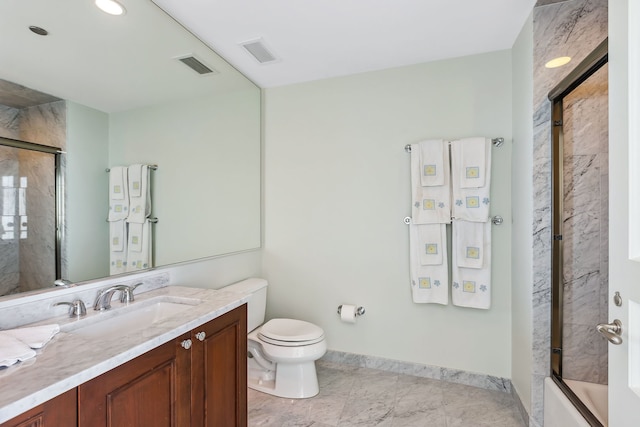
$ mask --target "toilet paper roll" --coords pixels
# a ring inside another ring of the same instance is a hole
[[[341,308],[340,316],[342,321],[346,323],[355,323],[356,321],[356,314],[357,308],[355,305],[351,305],[343,304]]]

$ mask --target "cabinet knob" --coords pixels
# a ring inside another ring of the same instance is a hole
[[[197,333],[196,332],[195,337],[200,341],[204,341],[205,337],[206,337],[206,333],[202,331]]]
[[[192,343],[191,339],[187,339],[182,341],[181,346],[185,349],[190,349],[192,345]]]

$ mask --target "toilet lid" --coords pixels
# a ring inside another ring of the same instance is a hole
[[[321,340],[324,336],[324,331],[319,327],[311,323],[299,320],[289,319],[272,319],[263,325],[258,334],[260,338],[266,339],[268,341],[274,340],[283,342],[296,343]]]

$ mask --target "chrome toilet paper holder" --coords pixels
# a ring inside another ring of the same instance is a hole
[[[361,306],[358,306],[356,309],[356,313],[355,311],[356,316],[361,316],[365,314],[365,308]],[[339,305],[337,309],[337,312],[340,316],[342,309],[342,305]]]

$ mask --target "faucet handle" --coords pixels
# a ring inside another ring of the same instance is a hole
[[[134,295],[133,291],[139,286],[143,284],[141,282],[134,285],[125,287],[122,291],[120,297],[121,304],[122,303],[129,303],[134,302]]]
[[[86,315],[86,307],[83,301],[79,299],[77,299],[72,302],[59,302],[54,304],[54,306],[63,305],[69,305],[69,309],[68,312],[70,317],[80,317]]]
[[[65,288],[73,286],[72,282],[66,279],[63,279],[62,278],[54,280],[54,286],[59,287],[65,287]]]

